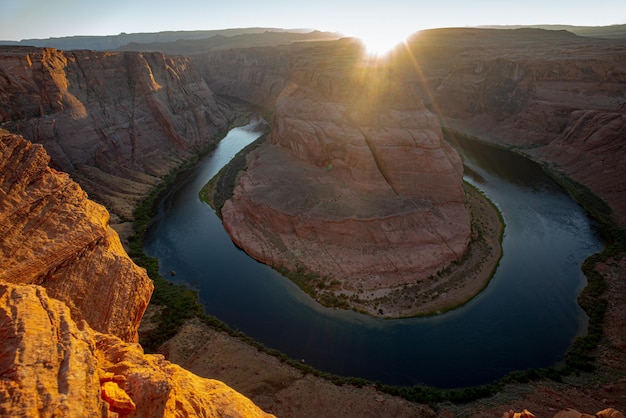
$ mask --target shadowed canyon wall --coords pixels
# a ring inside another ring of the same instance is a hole
[[[619,223],[626,224],[626,190],[623,186],[626,168],[621,162],[626,148],[626,40],[600,40],[578,37],[568,32],[521,29],[510,31],[460,29],[426,31],[409,41],[410,58],[402,54],[403,72],[411,84],[422,91],[421,95],[430,107],[441,116],[444,125],[487,141],[517,148],[534,159],[548,163],[589,188],[611,206]]]
[[[112,213],[115,221],[131,219],[134,206],[168,172],[210,145],[216,133],[226,128],[233,117],[233,110],[212,93],[187,57],[167,57],[160,53],[113,53],[86,51],[60,51],[49,49],[3,47],[0,51],[0,126],[33,142],[43,144],[51,158],[53,166],[70,174],[97,201],[105,205]]]

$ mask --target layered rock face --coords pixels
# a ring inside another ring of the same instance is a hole
[[[160,417],[183,416],[238,417],[271,417],[253,404],[250,400],[219,381],[199,377],[167,361],[160,355],[146,355],[139,345],[126,343],[114,336],[94,331],[84,322],[75,323],[67,306],[61,302],[49,297],[45,289],[39,286],[0,283],[0,326],[2,341],[0,360],[0,416],[98,417]]]
[[[0,281],[18,284],[37,284],[45,287],[51,296],[64,302],[71,308],[73,317],[78,320],[85,319],[95,330],[113,334],[127,341],[137,341],[137,328],[152,294],[153,286],[144,269],[138,267],[128,257],[123,249],[118,236],[108,225],[109,217],[105,208],[87,199],[86,193],[65,173],[61,173],[48,167],[49,157],[41,145],[30,143],[16,135],[0,135],[0,266]]]
[[[421,91],[422,97],[443,119],[446,126],[491,142],[517,147],[534,158],[553,164],[603,198],[614,210],[618,221],[626,224],[626,191],[623,186],[626,170],[622,161],[625,150],[623,138],[626,113],[623,94],[626,89],[626,42],[622,40],[604,40],[579,37],[564,31],[549,31],[533,29],[511,30],[443,29],[423,32],[409,42],[411,56],[401,56],[403,77]]]
[[[190,59],[183,57],[167,57],[160,53],[111,53],[87,51],[63,51],[21,47],[1,47],[0,52],[0,125],[10,132],[20,134],[30,141],[43,144],[51,157],[55,167],[71,174],[94,199],[106,205],[116,218],[131,219],[134,206],[169,171],[211,144],[215,133],[226,127],[233,116],[232,110],[213,94],[196,70]]]
[[[624,185],[624,178],[626,178],[626,168],[623,163],[623,157],[626,153],[626,105],[621,111],[613,111],[594,109],[573,111],[562,134],[544,148],[535,151],[538,158],[555,163],[559,168],[569,173],[574,180],[586,185],[605,200],[613,209],[617,218],[622,224],[626,224],[626,191]]]
[[[275,100],[286,85],[290,76],[289,68],[291,47],[267,47],[265,48],[256,48],[213,51],[209,53],[194,55],[193,59],[211,89],[222,94],[238,98],[257,105],[272,107]]]
[[[410,283],[434,273],[463,254],[469,241],[470,227],[462,186],[462,166],[459,157],[442,139],[437,117],[424,108],[419,98],[395,81],[388,69],[362,63],[360,47],[349,46],[339,51],[330,49],[336,56],[317,62],[295,61],[291,81],[277,100],[270,142],[254,154],[231,199],[222,208],[223,223],[235,242],[254,257],[268,264],[295,270],[302,267],[321,275],[345,281],[345,286],[367,290],[387,289]]]

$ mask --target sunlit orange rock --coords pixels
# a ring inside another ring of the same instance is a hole
[[[196,416],[227,417],[270,417],[248,399],[219,381],[201,378],[167,361],[161,355],[146,355],[138,344],[126,343],[114,336],[93,331],[84,321],[76,323],[72,320],[69,308],[63,303],[48,296],[46,290],[39,286],[0,283],[0,416],[107,417],[111,416],[142,417]]]
[[[89,200],[85,192],[68,175],[48,167],[49,157],[41,145],[32,144],[17,135],[0,135],[0,266],[0,281],[19,284],[37,284],[45,287],[50,295],[65,302],[77,320],[85,320],[96,330],[116,335],[127,341],[137,341],[137,329],[153,290],[153,284],[144,270],[133,263],[123,249],[117,234],[108,226],[109,216],[105,208]]]
[[[521,412],[516,413],[512,410],[511,410],[503,415],[503,418],[536,418],[534,414],[533,414],[529,411],[525,409]]]
[[[603,410],[596,413],[595,416],[599,418],[624,418],[624,414],[620,411],[616,410],[613,408],[608,408]]]
[[[123,415],[127,415],[136,410],[136,405],[127,393],[116,383],[112,381],[101,382],[101,396],[109,405],[109,409],[113,412],[119,413]]]

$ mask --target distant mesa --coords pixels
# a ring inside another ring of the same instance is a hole
[[[119,50],[132,51],[156,51],[176,54],[205,52],[212,48],[222,48],[279,45],[301,41],[338,39],[340,35],[334,33],[295,28],[291,29],[259,27],[237,28],[211,30],[187,31],[168,31],[148,33],[121,33],[117,35],[99,36],[73,36],[38,39],[26,39],[19,41],[0,41],[0,45],[14,45],[53,48],[64,50],[84,50],[107,51]]]

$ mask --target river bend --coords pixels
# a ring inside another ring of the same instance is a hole
[[[444,388],[458,387],[488,383],[514,370],[552,366],[561,361],[574,338],[586,331],[587,317],[577,303],[577,297],[586,283],[580,267],[585,258],[601,249],[602,245],[592,223],[581,208],[534,163],[512,152],[470,141],[462,143],[459,149],[469,170],[466,179],[484,192],[501,210],[506,226],[503,238],[503,256],[492,280],[485,290],[463,307],[435,317],[387,320],[320,306],[291,282],[270,268],[257,262],[235,247],[211,207],[199,201],[198,192],[236,153],[260,135],[262,121],[253,121],[249,125],[233,129],[213,153],[184,175],[158,203],[156,216],[146,236],[145,247],[147,254],[158,258],[162,274],[174,270],[177,274],[169,279],[196,288],[207,313],[242,331],[265,345],[327,372],[399,385],[423,384]]]

